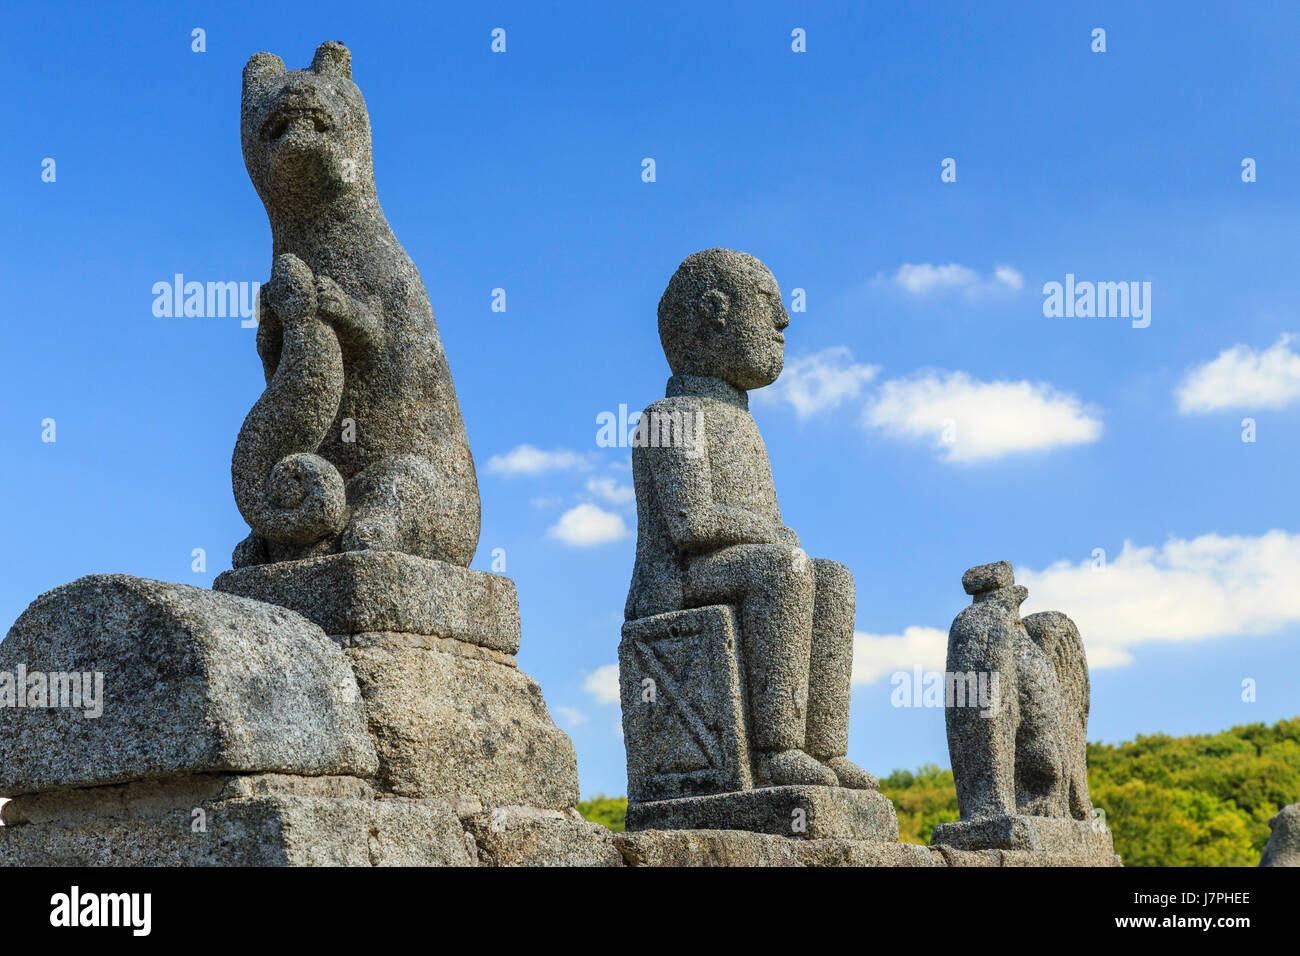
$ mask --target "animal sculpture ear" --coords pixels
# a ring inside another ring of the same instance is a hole
[[[263,85],[286,71],[281,57],[268,52],[259,52],[250,57],[244,69],[243,76],[243,86],[246,94],[251,87]]]
[[[351,80],[351,53],[341,42],[327,41],[319,46],[316,52],[310,69],[317,74],[330,74],[339,76]]]
[[[720,327],[725,326],[727,313],[730,305],[729,298],[726,294],[717,289],[710,289],[701,296],[697,304],[697,311],[700,317],[711,324],[715,324]]]

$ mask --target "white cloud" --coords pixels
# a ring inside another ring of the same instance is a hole
[[[1300,620],[1300,535],[1277,530],[1258,536],[1223,536],[1211,533],[1190,540],[1171,539],[1160,547],[1138,547],[1126,541],[1119,555],[1108,562],[1104,570],[1094,570],[1091,562],[1058,562],[1041,571],[1017,569],[1017,581],[1029,587],[1030,597],[1024,606],[1025,613],[1047,609],[1061,610],[1075,620],[1085,641],[1090,667],[1113,667],[1131,663],[1130,647],[1149,641],[1189,641],[1249,634],[1269,634]]]
[[[1102,433],[1102,422],[1074,395],[1058,391],[1048,384],[1019,381],[978,382],[963,372],[930,371],[885,382],[864,413],[864,423],[897,437],[928,440],[950,463],[968,463],[998,458],[1010,454],[1095,442]]]
[[[972,269],[956,264],[937,266],[926,263],[918,264],[905,264],[899,268],[892,281],[905,291],[912,294],[923,295],[937,290],[968,287],[979,281],[978,273]]]
[[[999,282],[1013,290],[1020,290],[1023,286],[1023,276],[1020,272],[1009,266],[997,266],[994,271],[994,275],[995,281]]]
[[[779,379],[771,386],[752,393],[757,400],[770,402],[784,400],[794,406],[797,415],[801,419],[820,411],[834,409],[846,400],[857,398],[864,384],[873,379],[879,370],[878,366],[855,363],[849,349],[844,346],[835,346],[810,355],[788,360]]]
[[[616,663],[602,666],[589,674],[584,683],[584,690],[595,698],[598,703],[603,704],[617,703],[620,699],[619,680],[619,668]]]
[[[490,473],[499,474],[509,477],[540,474],[549,471],[566,470],[585,470],[591,467],[589,456],[565,449],[542,450],[528,444],[515,447],[505,454],[490,456],[486,470]]]
[[[623,518],[617,514],[605,511],[597,506],[584,503],[567,510],[555,525],[548,529],[548,535],[574,547],[591,547],[621,539],[627,536],[628,530]]]
[[[897,671],[911,671],[919,665],[924,671],[944,671],[946,662],[947,632],[936,628],[916,626],[909,626],[900,634],[883,635],[855,632],[852,683],[859,685],[872,683]]]
[[[1002,265],[996,266],[991,277],[982,277],[976,270],[954,263],[944,265],[905,263],[887,280],[877,276],[877,281],[886,281],[908,294],[919,296],[948,291],[960,291],[967,295],[975,295],[986,292],[1012,290],[1020,290],[1023,286],[1023,275],[1013,267]]]
[[[590,477],[586,483],[587,491],[602,498],[608,503],[618,505],[632,503],[635,499],[635,491],[633,486],[618,483],[615,479],[607,477]]]
[[[1069,615],[1079,627],[1091,670],[1131,665],[1134,646],[1152,642],[1178,643],[1250,635],[1267,635],[1300,622],[1300,535],[1276,530],[1257,536],[1203,535],[1190,540],[1171,538],[1161,547],[1138,547],[1126,541],[1119,554],[1098,571],[1091,560],[1055,563],[1040,571],[1017,566],[1014,576],[1030,592],[1021,614],[1054,609]],[[899,636],[855,632],[852,683],[869,684],[900,670],[944,671],[948,632],[933,627],[909,626]]]
[[[1228,408],[1281,408],[1300,396],[1300,356],[1289,348],[1292,336],[1283,334],[1274,345],[1264,350],[1256,350],[1241,343],[1222,352],[1212,361],[1190,368],[1176,391],[1180,411],[1185,414],[1211,412]]]
[[[564,725],[568,727],[576,727],[586,722],[587,717],[581,710],[560,705],[558,705],[553,708],[561,718]]]

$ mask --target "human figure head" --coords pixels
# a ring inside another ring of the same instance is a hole
[[[658,326],[664,351],[673,374],[717,377],[742,390],[761,388],[777,380],[784,363],[784,330],[790,322],[775,278],[760,260],[743,252],[716,248],[695,253],[682,262],[669,282],[658,306]]]

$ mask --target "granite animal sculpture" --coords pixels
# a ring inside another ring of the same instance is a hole
[[[1269,820],[1270,836],[1259,865],[1263,867],[1300,867],[1300,803],[1294,803],[1284,807]]]
[[[784,364],[784,331],[790,322],[776,280],[762,262],[746,253],[714,248],[689,256],[675,272],[658,306],[660,340],[672,372],[664,398],[645,409],[640,422],[678,423],[677,441],[659,431],[634,442],[633,466],[638,515],[636,561],[625,611],[627,621],[708,605],[735,605],[739,610],[749,717],[749,747],[756,786],[815,785],[875,789],[876,779],[846,759],[855,595],[851,572],[833,561],[811,558],[801,549],[798,534],[783,523],[765,445],[748,406],[748,391],[774,383]]]
[[[1076,625],[1064,614],[1049,611],[1020,618],[1019,607],[1029,592],[1015,583],[1011,565],[1005,561],[969,569],[963,577],[963,586],[974,602],[957,616],[950,630],[947,653],[949,688],[945,719],[960,813],[963,820],[1020,814],[1088,820],[1093,816],[1086,775],[1086,733],[1090,692],[1086,658]],[[997,694],[990,705],[958,698],[955,687],[972,688],[979,674],[996,675]]]
[[[281,58],[269,53],[254,54],[244,69],[241,124],[244,161],[270,220],[274,258],[270,282],[262,290],[256,345],[268,384],[246,419],[233,452],[232,475],[236,503],[253,532],[234,549],[235,568],[357,550],[397,551],[467,567],[476,550],[480,526],[480,506],[474,466],[451,374],[421,276],[392,232],[376,197],[367,106],[351,76],[351,53],[340,43],[321,44],[310,68],[287,71]]]

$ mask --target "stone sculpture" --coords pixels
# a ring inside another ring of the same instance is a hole
[[[851,806],[857,835],[874,835],[897,824],[873,777],[846,759],[855,595],[850,571],[833,561],[808,558],[795,532],[783,524],[764,442],[748,409],[748,390],[772,384],[782,370],[787,316],[776,281],[759,259],[732,250],[712,249],[687,257],[670,281],[657,310],[661,341],[672,372],[665,397],[642,413],[632,455],[638,515],[637,549],[620,652],[623,719],[629,763],[629,827],[712,825],[788,832],[792,797],[771,788],[795,788],[799,797]],[[713,794],[732,794],[732,800],[688,800]],[[823,803],[822,820],[834,817],[830,803]]]
[[[274,260],[270,283],[262,290],[257,343],[268,386],[247,417],[234,449],[232,474],[236,503],[253,532],[234,552],[235,567],[357,550],[397,551],[468,567],[476,549],[481,517],[475,471],[451,375],[422,278],[389,227],[376,195],[367,108],[351,76],[351,54],[341,43],[321,44],[309,69],[287,71],[278,55],[256,53],[244,69],[241,126],[245,164],[270,218]]]
[[[0,794],[0,865],[1038,865],[1041,853],[943,847],[899,844],[895,811],[872,777],[846,759],[854,603],[853,578],[841,564],[808,558],[782,520],[762,439],[748,410],[747,390],[772,383],[781,372],[787,316],[774,278],[756,258],[715,248],[686,259],[659,304],[660,333],[673,373],[666,399],[647,408],[633,457],[640,531],[619,661],[629,763],[628,833],[618,835],[580,818],[574,746],[552,721],[538,685],[517,667],[521,625],[513,580],[469,569],[479,533],[479,495],[459,407],[420,276],[389,230],[374,194],[367,114],[342,44],[322,44],[309,70],[287,71],[275,55],[255,54],[244,71],[242,127],[246,165],[270,216],[275,254],[257,335],[268,386],[243,425],[231,464],[236,502],[253,530],[210,590],[120,575],[90,575],[38,597],[0,643]],[[1059,614],[1019,628],[1009,566],[967,586],[978,598],[960,633],[987,641],[987,660],[954,629],[964,666],[1000,666],[1016,677],[1017,722],[992,722],[996,736],[958,722],[953,755],[964,817],[1011,831],[1002,842],[1023,850],[1096,851],[1076,834],[1057,835],[996,813],[1080,814],[1089,807],[1083,765],[1088,679],[1076,630]],[[1022,761],[1015,736],[1028,728],[1042,732]],[[979,843],[962,821],[953,840]]]
[[[1076,625],[1060,612],[1044,612],[1021,619],[1019,609],[1029,592],[1016,584],[1009,561],[973,567],[963,575],[963,587],[974,601],[955,618],[949,634],[945,720],[961,821],[937,826],[931,841],[968,849],[997,848],[1056,851],[1066,853],[1109,853],[1110,835],[1090,802],[1086,773],[1086,731],[1090,696],[1086,657]],[[990,699],[975,700],[974,689],[982,684],[995,689]]]
[[[525,864],[623,865],[610,831],[580,818],[574,745],[553,723],[538,685],[517,667],[521,628],[513,580],[469,569],[479,533],[479,494],[458,403],[420,276],[388,228],[374,194],[367,115],[343,45],[326,42],[308,70],[286,72],[279,57],[259,52],[244,71],[243,135],[246,163],[270,217],[276,256],[257,335],[268,384],[240,433],[233,460],[235,499],[254,530],[210,591],[119,575],[89,576],[39,597],[0,644],[0,673],[85,673],[105,686],[103,715],[65,708],[0,708],[0,793],[15,798],[4,805],[0,864],[336,865]]]
[[[1294,803],[1284,807],[1269,820],[1270,836],[1260,862],[1259,867],[1300,867],[1300,803]]]

